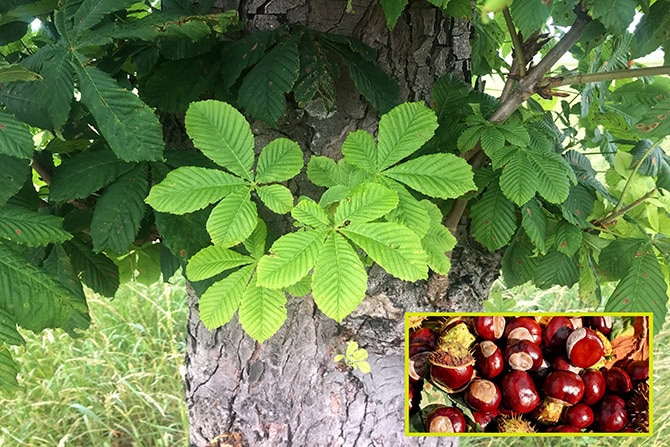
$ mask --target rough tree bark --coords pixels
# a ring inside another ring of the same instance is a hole
[[[458,444],[453,438],[404,438],[403,317],[405,311],[467,311],[478,310],[499,270],[499,259],[468,239],[466,228],[460,228],[461,242],[453,254],[449,294],[441,300],[429,301],[425,283],[406,283],[392,279],[375,267],[371,268],[367,297],[361,306],[340,325],[320,314],[311,298],[289,298],[287,321],[275,336],[262,344],[257,344],[243,332],[236,320],[212,333],[200,323],[195,294],[190,289],[185,388],[191,426],[190,446],[223,445],[224,439],[233,445],[266,446],[445,446]],[[401,85],[401,100],[429,100],[431,84],[442,74],[450,72],[469,78],[469,24],[465,21],[445,18],[425,0],[412,1],[393,32],[389,32],[377,0],[353,0],[353,13],[346,12],[346,0],[226,0],[220,7],[237,9],[251,31],[288,23],[302,24],[316,30],[357,36],[378,51],[380,64]],[[252,125],[259,146],[278,136],[288,136],[300,142],[307,155],[314,154],[336,156],[346,134],[356,129],[375,129],[378,117],[360,98],[348,79],[342,79],[338,92],[338,110],[326,119],[317,112],[291,111],[276,131],[256,122]],[[342,369],[331,360],[351,338],[370,353],[371,374],[364,374]],[[292,186],[303,194],[310,193],[300,181]]]

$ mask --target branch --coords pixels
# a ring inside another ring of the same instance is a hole
[[[593,222],[594,225],[600,227],[607,227],[616,220],[620,216],[625,214],[642,203],[647,199],[653,196],[657,191],[656,187],[650,191],[630,204],[623,207],[619,209],[614,211],[608,215],[604,217]]]
[[[38,174],[47,185],[51,185],[52,181],[52,176],[51,172],[42,165],[39,161],[36,156],[33,156],[32,163],[31,161],[31,166]]]
[[[630,69],[607,72],[582,74],[577,75],[552,77],[547,79],[546,87],[551,88],[568,85],[589,83],[631,78],[664,75],[670,75],[670,65],[643,68],[637,69]]]
[[[520,40],[517,32],[511,15],[508,7],[504,7],[502,12],[504,16],[507,27],[510,34],[513,46],[514,57],[518,67],[520,77],[523,78],[526,73],[525,69],[526,63],[524,59],[522,44]]]

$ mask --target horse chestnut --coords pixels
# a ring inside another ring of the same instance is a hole
[[[606,382],[603,374],[598,370],[589,370],[582,371],[581,376],[584,386],[584,395],[582,399],[583,402],[588,405],[592,405],[599,401],[604,396],[606,389]]]
[[[623,429],[628,423],[628,418],[625,406],[625,402],[621,397],[614,395],[606,395],[602,400],[595,414],[595,420],[598,431],[605,432],[617,432]]]
[[[563,421],[579,429],[585,428],[591,425],[594,421],[594,414],[590,406],[583,403],[579,403],[566,409],[562,417]]]
[[[631,391],[633,387],[631,379],[627,372],[617,367],[613,367],[607,371],[606,370],[605,377],[606,387],[607,391],[614,394],[623,395]]]
[[[646,380],[649,378],[649,364],[648,360],[637,360],[629,363],[626,367],[626,371],[630,377],[631,380],[636,382]]]
[[[540,402],[540,397],[536,389],[532,378],[526,371],[513,371],[504,376],[501,383],[501,389],[505,407],[513,412],[522,414],[530,412],[538,406]]]
[[[551,319],[544,329],[543,341],[543,345],[545,349],[551,352],[558,353],[565,351],[565,344],[568,337],[574,328],[570,318],[562,316],[557,316],[551,318]]]
[[[513,344],[508,344],[504,352],[504,357],[507,363],[512,369],[521,371],[536,370],[542,365],[543,358],[541,349],[538,345],[528,340],[523,339]]]
[[[607,335],[611,332],[612,328],[612,318],[609,316],[597,316],[593,317],[589,317],[587,322],[589,327],[599,331],[600,332],[605,335]]]
[[[595,365],[604,356],[604,347],[603,343],[593,330],[586,328],[578,328],[571,333],[567,339],[566,344],[567,357],[572,364],[578,367],[585,368],[589,368]]]
[[[504,332],[506,324],[505,318],[501,316],[484,316],[480,317],[474,317],[473,324],[475,331],[480,337],[486,340],[497,340],[501,338]]]
[[[426,426],[429,432],[448,433],[461,433],[465,432],[466,426],[466,421],[462,412],[456,408],[450,407],[439,407],[431,412],[426,418]]]
[[[496,411],[501,401],[502,397],[499,389],[497,385],[490,381],[485,379],[476,379],[471,382],[464,395],[464,400],[470,407],[476,411],[484,413]]]
[[[584,385],[580,376],[570,371],[552,371],[546,378],[543,385],[544,398],[541,404],[536,410],[534,415],[538,421],[547,424],[554,424],[558,421],[564,408],[574,405],[582,399],[584,392]]]
[[[514,343],[514,340],[529,339],[539,345],[542,340],[542,330],[539,324],[531,317],[517,317],[508,322],[505,328],[504,335],[508,339],[508,343]]]
[[[468,354],[464,356],[454,356],[447,352],[433,352],[429,358],[430,366],[430,375],[434,384],[448,393],[452,393],[460,391],[468,385],[474,376],[474,359]]]
[[[482,341],[475,349],[475,367],[479,375],[487,379],[491,379],[499,375],[503,371],[504,365],[503,354],[499,347],[494,343],[490,341]]]

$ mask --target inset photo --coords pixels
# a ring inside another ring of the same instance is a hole
[[[405,317],[406,339],[405,357],[406,403],[405,434],[409,436],[592,436],[596,435],[647,436],[652,435],[652,313],[625,313],[499,314],[407,313]]]

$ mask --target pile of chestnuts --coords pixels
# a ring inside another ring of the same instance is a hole
[[[512,317],[502,316],[409,316],[406,322],[410,325],[408,345],[409,356],[408,399],[411,432],[462,433],[466,432],[511,433],[567,432],[578,433],[649,432],[649,369],[648,316],[621,317],[560,315],[547,316],[541,315]],[[621,327],[637,319],[646,323],[644,337],[636,339],[643,347],[618,358],[612,347],[613,336],[623,333]],[[617,331],[612,332],[613,322],[617,324]]]

